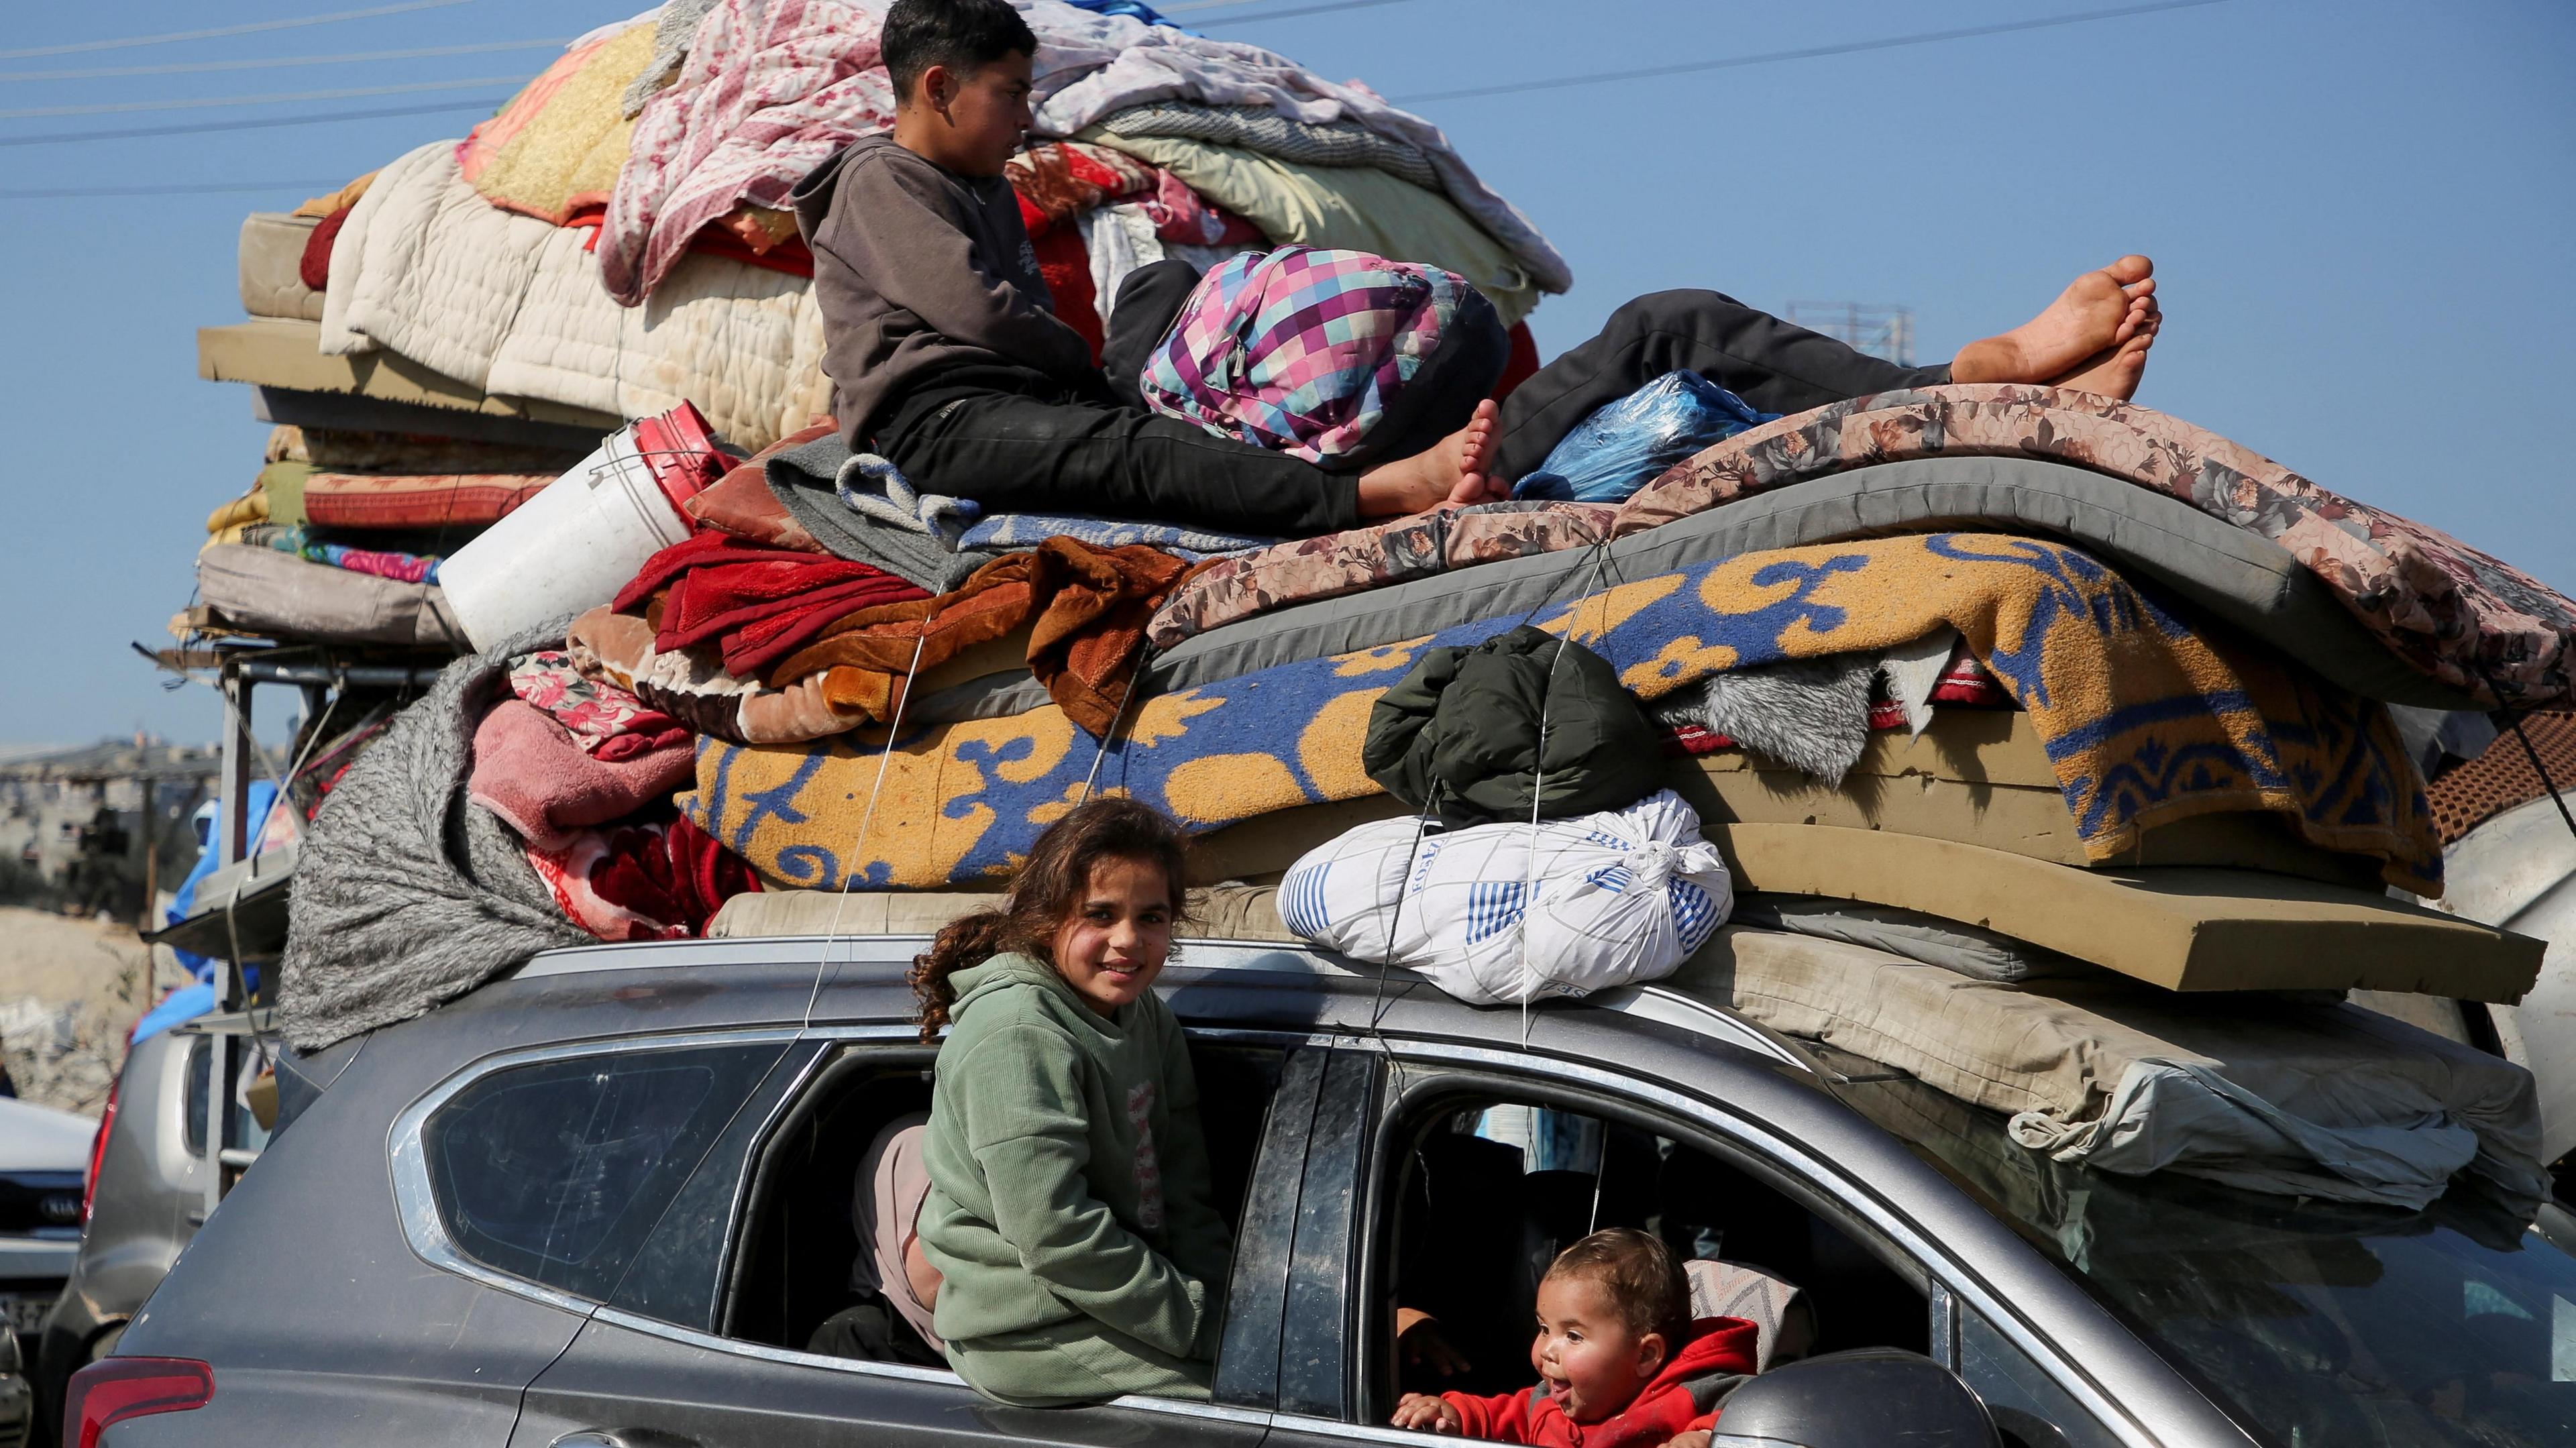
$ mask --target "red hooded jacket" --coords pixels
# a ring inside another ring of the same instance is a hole
[[[1541,1387],[1494,1397],[1477,1397],[1453,1392],[1440,1395],[1461,1414],[1463,1437],[1549,1448],[1657,1448],[1676,1434],[1712,1426],[1717,1416],[1713,1406],[1718,1394],[1755,1371],[1757,1328],[1753,1323],[1736,1318],[1702,1318],[1692,1323],[1692,1336],[1620,1413],[1590,1425],[1574,1422]]]

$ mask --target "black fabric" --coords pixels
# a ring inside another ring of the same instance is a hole
[[[842,1310],[818,1325],[804,1350],[824,1356],[867,1361],[896,1362],[941,1369],[947,1366],[944,1356],[930,1348],[919,1335],[879,1294],[870,1294],[854,1306]]]
[[[877,449],[923,489],[974,499],[989,513],[1070,514],[1189,524],[1244,534],[1304,537],[1346,530],[1359,523],[1356,479],[1324,472],[1297,458],[1211,435],[1190,424],[1135,408],[1104,406],[970,387],[938,386],[909,397],[877,435]]]
[[[1141,391],[1141,374],[1200,280],[1201,272],[1186,260],[1171,258],[1137,267],[1122,280],[1113,298],[1102,353],[1102,368],[1111,391],[1123,406],[1143,410],[1147,407]]]
[[[1664,763],[1659,737],[1608,661],[1590,649],[1525,624],[1480,645],[1427,650],[1411,671],[1373,705],[1362,751],[1367,775],[1413,810],[1429,809],[1452,827],[1531,817],[1534,791],[1540,820],[1627,807],[1661,786]]]
[[[1419,454],[1468,423],[1478,403],[1492,394],[1509,362],[1510,338],[1491,302],[1470,287],[1459,311],[1433,351],[1386,404],[1380,418],[1351,450],[1332,464],[1337,471],[1356,471]]]
[[[1538,468],[1552,448],[1592,412],[1673,371],[1692,371],[1735,393],[1761,411],[1790,414],[1876,392],[1948,383],[1949,367],[1900,367],[1711,291],[1684,289],[1647,294],[1618,308],[1595,337],[1567,352],[1522,383],[1501,406],[1503,436],[1496,476],[1513,482]]]
[[[1356,482],[1287,455],[1226,439],[1145,409],[1136,378],[1184,303],[1198,276],[1187,262],[1171,259],[1137,269],[1121,283],[1105,338],[1102,396],[1117,397],[1119,406],[1077,392],[1036,369],[994,365],[951,371],[898,399],[875,431],[875,448],[924,490],[973,499],[989,513],[1071,514],[1186,524],[1245,534],[1302,537],[1346,530],[1360,523]]]

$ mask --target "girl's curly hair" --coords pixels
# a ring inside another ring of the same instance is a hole
[[[957,996],[950,977],[1000,954],[1018,952],[1051,963],[1052,939],[1065,918],[1080,906],[1095,865],[1104,860],[1132,860],[1158,867],[1167,878],[1175,922],[1186,919],[1187,841],[1179,826],[1155,808],[1126,797],[1102,797],[1084,803],[1040,834],[999,909],[960,917],[938,933],[928,951],[916,957],[908,977],[918,998],[921,1039],[929,1042],[948,1021]]]

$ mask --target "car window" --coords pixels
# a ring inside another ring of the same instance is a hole
[[[782,1045],[769,1042],[582,1055],[498,1070],[472,1082],[441,1105],[422,1126],[422,1149],[437,1213],[458,1250],[477,1263],[594,1300],[605,1296],[721,1130],[782,1055]]]
[[[1714,1313],[1758,1319],[1770,1363],[1859,1345],[1927,1349],[1930,1308],[1920,1289],[1830,1220],[1735,1162],[1695,1144],[1693,1129],[1640,1108],[1634,1113],[1595,1108],[1583,1100],[1465,1086],[1418,1093],[1381,1140],[1397,1154],[1376,1250],[1384,1343],[1393,1342],[1372,1397],[1390,1404],[1394,1393],[1459,1390],[1491,1395],[1529,1386],[1529,1324],[1539,1281],[1557,1252],[1597,1229],[1632,1227],[1657,1235],[1690,1268],[1696,1298],[1727,1303]]]
[[[2120,1448],[2120,1442],[2028,1356],[2010,1342],[1984,1315],[1960,1304],[1959,1374],[1987,1405],[2005,1439],[2006,1448]]]

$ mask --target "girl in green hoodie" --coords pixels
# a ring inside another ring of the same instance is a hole
[[[1102,1401],[1126,1393],[1205,1398],[1213,1363],[1230,1252],[1229,1229],[1214,1209],[1194,1076],[1179,1023],[1152,990],[1184,905],[1184,840],[1177,826],[1147,805],[1115,797],[1084,803],[1040,836],[1000,910],[966,917],[944,929],[912,971],[925,1041],[945,1026],[923,1156],[932,1186],[917,1223],[921,1248],[941,1276],[934,1321],[952,1367],[976,1389],[1005,1403],[1040,1406]]]

